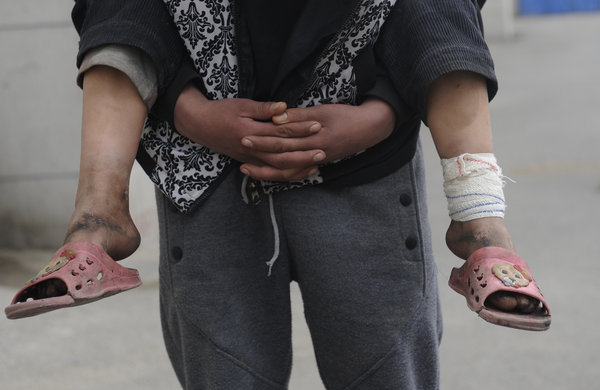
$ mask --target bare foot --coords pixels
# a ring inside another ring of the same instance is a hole
[[[68,225],[66,236],[64,243],[84,241],[92,242],[102,248],[113,260],[119,260],[130,256],[138,247],[140,243],[140,235],[130,216],[129,207],[128,191],[127,186],[118,186],[115,181],[108,180],[105,185],[94,185],[80,186],[77,197],[75,210]],[[28,293],[28,297],[39,299],[61,296],[67,294],[67,288],[63,281],[51,278],[32,286]],[[42,269],[38,277],[45,273]]]
[[[502,218],[482,218],[464,222],[452,221],[446,233],[446,242],[449,249],[457,256],[465,260],[475,251],[480,248],[492,246],[499,247],[515,252],[514,247],[507,229]],[[539,305],[539,301],[533,298],[516,293],[502,292],[498,292],[489,296],[486,304],[490,304],[500,310],[507,312],[514,312],[526,314],[534,312]]]
[[[114,170],[96,171],[88,178],[84,177],[80,179],[75,205],[75,209],[68,225],[64,243],[80,241],[89,241],[101,247],[115,260],[120,260],[129,256],[137,249],[140,243],[140,235],[130,216],[129,207],[129,190],[128,186],[129,174]]]
[[[113,259],[120,260],[129,256],[137,249],[140,243],[140,235],[129,214],[111,214],[107,212],[76,210],[71,219],[64,243],[80,241],[90,241],[104,249]]]

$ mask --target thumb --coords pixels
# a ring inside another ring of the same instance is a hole
[[[306,121],[315,120],[314,110],[317,110],[319,106],[314,107],[302,108],[292,108],[287,110],[281,114],[273,116],[272,120],[275,124],[279,125],[284,124],[291,122],[301,122]]]
[[[254,102],[248,107],[249,113],[249,117],[256,120],[270,120],[274,116],[280,115],[284,113],[287,107],[286,102]]]

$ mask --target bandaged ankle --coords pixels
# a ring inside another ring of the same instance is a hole
[[[454,220],[462,222],[485,217],[504,217],[504,212],[506,207],[503,190],[503,178],[501,170],[493,153],[478,153],[476,154],[465,154],[449,159],[442,159],[444,183],[444,190],[448,203],[449,216]]]

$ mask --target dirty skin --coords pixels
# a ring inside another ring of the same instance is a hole
[[[100,235],[105,238],[99,243],[114,259],[121,259],[130,255],[140,244],[140,235],[135,228],[127,230],[122,224],[113,223],[100,216],[89,213],[83,213],[69,228],[66,235],[65,243],[72,241],[75,235],[81,236],[90,235]],[[123,248],[114,248],[115,244],[117,240],[122,243],[118,246]],[[109,240],[114,246],[109,248]],[[122,195],[127,197],[127,194]]]
[[[452,221],[446,235],[446,242],[449,249],[458,257],[465,259],[476,250],[484,247],[495,246],[515,251],[514,247],[506,230],[503,224],[481,226],[477,226],[478,221],[469,221],[473,224],[469,227],[464,223]],[[521,294],[509,292],[497,292],[488,298],[486,304],[493,306],[500,310],[507,312],[514,312],[528,314],[533,313],[539,306],[539,301],[533,298],[525,296]]]
[[[102,218],[88,213],[84,213],[78,221],[68,231],[64,242],[68,242],[69,238],[76,232],[82,230],[86,230],[92,232],[94,232],[101,228],[105,228],[113,232],[121,234],[125,234],[122,228],[118,225],[109,223]]]

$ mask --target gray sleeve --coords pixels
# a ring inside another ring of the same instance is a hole
[[[77,84],[81,87],[83,84],[84,73],[94,66],[103,65],[117,69],[127,75],[137,89],[139,94],[149,110],[157,100],[157,77],[154,65],[150,57],[141,50],[131,46],[121,45],[106,45],[91,50],[86,54],[80,66],[77,78]]]

